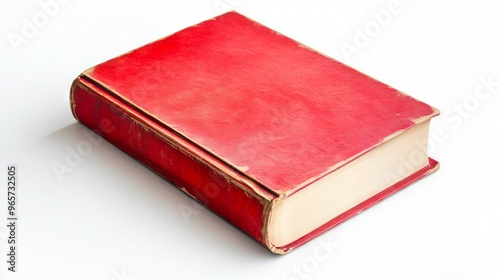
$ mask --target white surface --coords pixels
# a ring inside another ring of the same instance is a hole
[[[389,1],[285,1],[208,0],[202,1],[69,1],[52,6],[50,17],[37,1],[1,1],[0,9],[0,199],[0,279],[103,279],[107,280],[188,279],[420,279],[433,280],[500,279],[500,173],[498,169],[500,134],[500,5],[491,1],[401,1],[385,26],[374,22],[374,14],[388,7]],[[441,170],[288,255],[276,256],[207,210],[197,208],[187,196],[106,142],[99,142],[59,180],[53,169],[54,162],[64,164],[71,151],[86,143],[85,129],[72,118],[68,103],[69,87],[74,77],[87,68],[127,51],[218,14],[222,2],[248,16],[440,109],[443,115],[433,121],[431,131],[435,134],[431,154],[441,162]],[[6,264],[6,166],[12,163],[18,165],[18,273],[7,272]],[[354,48],[357,29],[371,28],[373,37],[364,42],[358,41],[358,52],[347,58],[340,47],[350,43]],[[499,81],[491,87],[491,94],[480,88],[481,100],[475,97],[475,89],[482,87],[481,78]],[[22,30],[34,16],[37,23],[36,30]],[[17,45],[10,42],[11,36],[21,36],[25,39]],[[465,103],[467,109],[460,115],[457,110]],[[182,215],[180,208],[193,215]]]

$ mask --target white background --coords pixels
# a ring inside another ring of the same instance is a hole
[[[238,0],[172,1],[5,1],[0,4],[0,189],[0,279],[101,279],[105,280],[194,279],[419,279],[433,280],[500,279],[500,120],[500,5],[493,1],[381,1],[264,1]],[[71,82],[84,69],[232,8],[262,23],[440,109],[443,114],[432,121],[431,155],[441,162],[441,170],[285,256],[274,255],[245,235],[207,210],[198,208],[191,199],[105,141],[92,144],[92,150],[58,178],[54,165],[65,164],[71,152],[88,142],[84,129],[70,114],[68,95]],[[7,212],[6,196],[8,163],[18,166],[18,260],[16,273],[7,272]],[[48,9],[39,3],[53,3]]]

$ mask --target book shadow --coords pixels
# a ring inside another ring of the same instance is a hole
[[[101,185],[96,187],[90,186],[86,188],[86,192],[101,192],[103,187],[107,188],[106,192],[111,192],[122,198],[129,200],[126,204],[139,209],[148,209],[152,213],[147,221],[153,223],[155,230],[161,230],[166,238],[171,234],[172,228],[176,227],[175,231],[181,231],[180,235],[185,236],[182,241],[177,238],[176,243],[185,242],[187,247],[197,248],[193,252],[211,257],[214,251],[223,251],[236,261],[255,261],[259,262],[279,258],[279,257],[235,227],[204,207],[167,181],[117,148],[101,138],[79,123],[75,122],[49,134],[41,141],[52,150],[56,149],[62,154],[58,156],[61,160],[70,153],[69,150],[79,153],[80,147],[92,145],[92,151],[87,155],[81,155],[81,167],[75,168],[74,172],[64,174],[64,186],[88,177],[99,178]],[[187,209],[187,215],[181,208]],[[122,209],[126,214],[128,209]]]

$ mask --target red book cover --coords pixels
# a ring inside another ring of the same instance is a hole
[[[437,169],[438,163],[424,155],[426,163],[419,168],[396,179],[389,186],[357,199],[355,204],[318,225],[309,225],[309,229],[293,238],[272,237],[271,228],[287,215],[276,210],[283,201],[300,195],[325,178],[331,178],[348,165],[422,124],[428,124],[430,119],[439,113],[436,109],[270,29],[235,12],[230,12],[185,29],[96,66],[82,73],[74,82],[71,91],[71,108],[76,119],[134,158],[177,186],[184,192],[274,252],[285,253]],[[329,207],[330,202],[316,203]]]

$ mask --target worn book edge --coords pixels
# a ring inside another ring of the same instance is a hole
[[[198,146],[172,131],[159,130],[164,127],[153,120],[147,119],[153,125],[149,128],[144,122],[144,116],[122,103],[112,102],[106,96],[112,91],[104,86],[97,84],[92,79],[88,79],[84,74],[76,78],[72,86],[70,99],[73,116],[80,121],[75,111],[75,103],[73,97],[73,93],[76,86],[81,85],[86,87],[99,97],[105,100],[108,104],[128,116],[131,120],[142,124],[143,128],[149,132],[153,133],[164,140],[166,144],[174,146],[180,149],[195,160],[203,164],[208,165],[220,175],[231,181],[235,185],[262,203],[264,211],[262,214],[264,223],[261,231],[264,245],[274,253],[283,254],[288,252],[341,223],[349,218],[358,214],[375,204],[421,178],[436,171],[440,166],[433,158],[429,158],[429,165],[396,183],[352,208],[321,226],[299,239],[285,246],[280,247],[276,247],[269,241],[268,226],[273,209],[277,201],[286,197],[285,195],[271,192],[265,187],[254,181],[238,170],[236,170],[219,159]],[[184,192],[189,196],[201,203],[201,201],[193,194],[188,192],[185,188],[179,187],[180,190]],[[397,136],[401,132],[399,131],[395,134],[381,142],[382,143]],[[419,122],[430,119],[433,116],[427,116],[418,120]],[[156,173],[163,177],[158,171],[141,162]],[[377,146],[369,148],[371,150]]]

